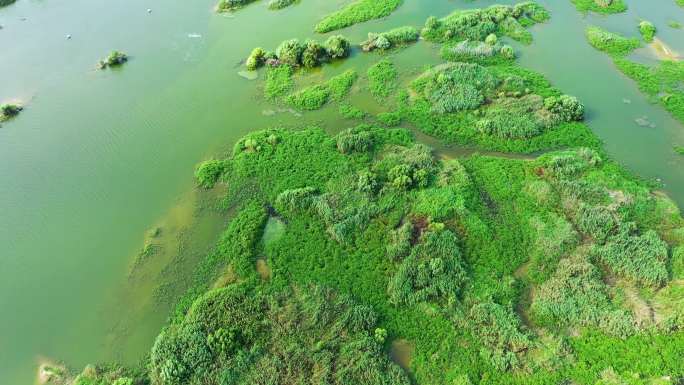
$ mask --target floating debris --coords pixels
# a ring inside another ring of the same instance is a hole
[[[635,123],[641,127],[646,127],[655,128],[656,126],[656,124],[650,121],[647,116],[643,116],[635,119]]]
[[[238,75],[248,80],[256,80],[258,77],[258,72],[256,71],[252,71],[244,70],[238,72]]]
[[[188,34],[188,37],[191,38],[200,38],[203,36],[200,34],[195,33],[192,33]]]
[[[633,102],[630,99],[624,98],[623,97],[622,102],[625,104],[630,104]]]
[[[262,110],[262,115],[267,116],[273,116],[277,114],[284,113],[290,113],[296,117],[301,117],[302,115],[301,113],[294,109],[290,108],[279,108],[275,110],[271,109]]]
[[[72,37],[72,35],[68,34],[66,36],[67,41],[68,39],[69,41]]]
[[[148,7],[147,12],[148,13],[152,13],[152,9],[149,9]]]

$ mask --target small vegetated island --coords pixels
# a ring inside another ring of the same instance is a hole
[[[552,87],[541,75],[518,66],[506,38],[531,43],[528,26],[548,20],[549,14],[539,5],[529,2],[511,6],[496,6],[428,19],[420,35],[441,46],[444,63],[415,74],[385,57],[369,67],[363,79],[352,69],[319,83],[294,91],[295,70],[347,57],[350,43],[339,35],[324,43],[286,41],[273,53],[255,49],[248,64],[251,68],[265,66],[264,97],[271,103],[289,104],[307,110],[335,103],[353,119],[365,119],[347,103],[365,89],[387,107],[385,112],[333,135],[312,124],[299,129],[273,128],[251,133],[237,142],[230,157],[202,162],[195,173],[199,187],[209,189],[220,183],[226,190],[224,204],[233,214],[220,241],[196,270],[189,287],[156,340],[146,363],[138,368],[91,366],[71,381],[76,384],[155,385],[208,384],[375,384],[379,385],[496,384],[679,384],[684,376],[684,222],[674,202],[611,160],[583,121],[584,107],[580,101]],[[411,130],[409,126],[449,142],[511,153],[538,153],[531,157],[480,154],[446,159],[415,139]],[[593,31],[594,43],[622,60],[636,42]],[[381,49],[387,44],[375,33],[362,46]],[[284,226],[277,237],[263,237],[274,220]]]
[[[0,0],[0,7],[2,7],[10,5],[16,2],[16,0]]]
[[[21,105],[14,103],[6,103],[0,105],[0,122],[6,121],[18,115],[24,109]]]
[[[114,50],[104,59],[100,60],[98,63],[98,68],[103,69],[120,66],[127,62],[129,58],[126,54],[120,51]]]

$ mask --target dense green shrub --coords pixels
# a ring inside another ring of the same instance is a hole
[[[485,96],[492,92],[499,84],[499,79],[486,68],[477,64],[465,63],[455,63],[437,71],[432,71],[414,81],[413,88],[424,96],[432,105],[433,112],[445,114],[465,110],[472,110],[483,104],[485,100]]]
[[[128,56],[124,53],[120,51],[114,50],[108,56],[108,57],[99,61],[98,65],[100,69],[105,69],[109,67],[114,67],[122,65],[128,61]]]
[[[342,103],[339,107],[339,112],[344,118],[349,119],[362,119],[367,115],[364,111],[358,108],[347,103]]]
[[[253,49],[246,61],[246,66],[248,70],[255,70],[264,65],[266,58],[266,51],[260,47],[256,47],[258,48]]]
[[[351,45],[349,41],[344,37],[340,35],[332,35],[325,41],[324,46],[328,54],[331,59],[338,59],[345,58],[350,54]]]
[[[604,243],[612,232],[616,229],[617,222],[612,212],[605,207],[586,205],[582,205],[577,215],[577,225],[579,230],[587,236],[592,237],[597,243]]]
[[[500,372],[517,368],[521,364],[518,355],[523,353],[530,347],[530,341],[528,335],[520,331],[521,325],[520,320],[510,308],[490,302],[476,304],[470,310],[466,322],[474,334],[476,334],[481,345],[480,356],[488,362]]]
[[[395,304],[407,304],[411,305],[421,302],[442,300],[452,303],[456,300],[461,286],[467,277],[463,265],[461,253],[456,236],[447,230],[437,232],[429,232],[423,235],[423,239],[421,243],[413,247],[410,253],[401,263],[397,271],[390,281],[388,287],[388,292],[391,302]]]
[[[443,45],[441,52],[441,56],[445,59],[451,61],[460,61],[475,62],[483,64],[490,64],[508,61],[515,59],[515,50],[510,46],[497,43],[491,44],[479,41],[464,40],[454,45]],[[497,36],[493,34],[489,36]]]
[[[645,41],[649,43],[652,42],[656,33],[656,27],[651,22],[644,20],[639,23],[639,31]]]
[[[282,42],[278,47],[276,51],[276,54],[280,62],[287,64],[291,66],[297,66],[301,64],[302,60],[302,55],[306,46],[298,41],[297,39],[291,39]]]
[[[369,126],[360,126],[356,127],[350,128],[339,133],[336,137],[337,147],[340,152],[344,154],[348,154],[354,152],[366,152],[372,149],[376,141],[376,137],[373,132],[369,128]]]
[[[255,1],[256,0],[220,0],[217,6],[217,12],[223,12],[232,11],[238,9]]]
[[[195,176],[198,185],[204,188],[213,188],[225,171],[226,169],[226,163],[222,161],[213,159],[202,162],[196,169]]]
[[[623,0],[571,0],[578,10],[584,12],[592,11],[594,12],[606,14],[620,13],[626,11],[627,7]]]
[[[350,26],[362,22],[387,16],[391,13],[401,4],[402,0],[357,0],[337,11],[324,17],[315,27],[315,31],[319,33],[324,33],[329,32]]]
[[[584,116],[584,105],[575,97],[567,95],[563,95],[556,97],[549,97],[544,100],[544,107],[555,115],[561,120],[567,122],[583,120]]]
[[[625,337],[633,332],[633,326],[631,331],[611,328],[620,317],[629,324],[633,324],[633,319],[623,312],[616,312],[617,308],[611,304],[608,294],[608,289],[602,280],[598,269],[589,262],[581,257],[574,257],[561,260],[553,276],[538,288],[531,306],[532,315],[537,323],[547,326],[594,326],[621,337]]]
[[[415,42],[419,39],[419,34],[416,28],[408,26],[393,29],[389,31],[381,33],[368,33],[368,39],[360,44],[364,51],[372,51],[376,49],[385,50]]]
[[[338,101],[344,98],[348,94],[358,77],[356,71],[350,69],[342,73],[331,78],[326,82],[326,86],[330,93],[331,99]]]
[[[443,42],[454,40],[458,41],[465,40],[484,41],[490,34],[505,35],[522,42],[529,43],[533,37],[524,27],[549,20],[549,13],[543,7],[533,2],[525,2],[512,6],[494,5],[484,9],[459,10],[439,20],[433,17],[428,18],[421,34],[426,40]]]
[[[617,234],[609,238],[605,245],[596,248],[595,253],[598,259],[610,267],[612,271],[619,275],[633,280],[643,285],[659,287],[668,279],[667,265],[668,261],[668,247],[654,231],[647,231],[642,234],[636,234],[631,224],[623,224]]]
[[[369,68],[367,73],[370,91],[375,97],[382,98],[386,98],[396,89],[398,74],[393,64],[388,59],[383,59]]]
[[[413,234],[414,228],[411,222],[407,220],[400,226],[396,229],[392,230],[389,235],[389,242],[386,247],[387,256],[393,260],[397,260],[401,259],[407,255],[411,249],[411,241]]]
[[[279,10],[285,8],[294,4],[298,2],[300,0],[270,0],[268,6],[269,9],[274,10]]]

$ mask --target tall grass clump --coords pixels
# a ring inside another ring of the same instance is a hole
[[[298,2],[300,0],[270,0],[268,6],[269,9],[274,10],[279,10],[285,8],[294,4]]]
[[[393,12],[402,2],[402,0],[357,0],[345,6],[341,9],[331,14],[324,17],[315,27],[315,31],[319,33],[325,33],[344,28],[362,22],[387,16]]]

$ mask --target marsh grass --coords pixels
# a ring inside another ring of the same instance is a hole
[[[402,0],[357,0],[345,6],[339,10],[331,14],[326,16],[319,22],[315,25],[315,31],[319,33],[326,33],[347,27],[362,22],[387,16],[392,13],[395,9],[401,5]]]

